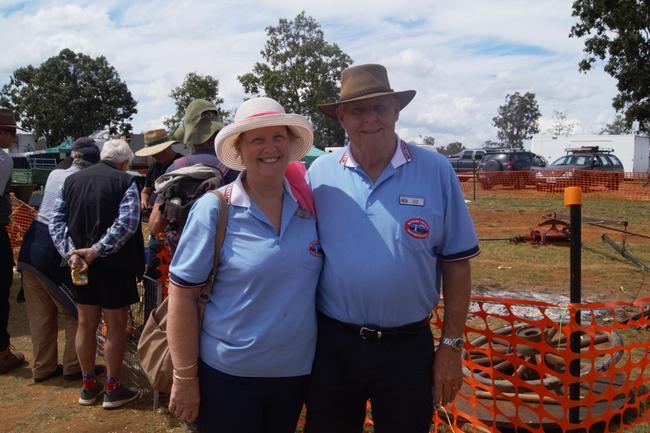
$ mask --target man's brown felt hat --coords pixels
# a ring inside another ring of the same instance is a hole
[[[24,129],[17,126],[15,115],[13,111],[7,108],[0,107],[0,127],[7,128],[12,128],[19,129],[25,131]]]
[[[377,64],[365,64],[348,67],[341,72],[341,88],[339,100],[333,103],[319,105],[320,112],[336,120],[336,108],[339,104],[388,95],[393,95],[400,103],[400,110],[410,103],[416,94],[416,90],[394,91],[390,86],[385,66]]]

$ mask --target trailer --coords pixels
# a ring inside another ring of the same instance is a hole
[[[566,154],[566,149],[587,146],[596,146],[613,149],[613,153],[620,159],[626,173],[644,173],[650,171],[650,137],[635,135],[581,135],[565,136],[543,135],[534,135],[529,144],[529,150],[546,158],[550,163]]]

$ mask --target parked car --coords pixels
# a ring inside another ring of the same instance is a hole
[[[453,155],[447,157],[457,174],[468,174],[473,175],[476,170],[477,170],[482,159],[486,153],[486,150],[482,149],[467,149]],[[459,176],[460,181],[465,181],[472,176]]]
[[[559,189],[569,186],[581,186],[586,189],[599,186],[603,186],[611,190],[618,190],[620,184],[624,178],[624,169],[622,163],[613,153],[612,149],[601,148],[597,146],[582,146],[584,147],[566,149],[567,154],[553,162],[547,167],[534,170],[537,190],[552,189]]]
[[[535,185],[535,179],[531,168],[546,167],[546,160],[542,157],[531,152],[521,149],[488,149],[479,166],[477,179],[482,188],[487,190],[496,185],[512,186],[516,189],[521,189],[528,185]]]

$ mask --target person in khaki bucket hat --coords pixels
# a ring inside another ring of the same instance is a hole
[[[10,219],[12,208],[9,192],[11,174],[13,167],[13,161],[10,155],[3,150],[10,147],[16,140],[16,134],[17,126],[14,112],[7,108],[0,108],[0,375],[26,364],[22,353],[12,351],[8,329],[9,312],[10,308],[9,300],[11,287],[13,279],[13,255],[7,230]]]
[[[479,254],[478,240],[454,170],[444,156],[406,143],[396,133],[396,125],[402,111],[416,94],[414,90],[395,91],[390,85],[386,68],[377,64],[354,65],[342,71],[339,101],[319,106],[324,115],[337,119],[346,132],[349,144],[335,152],[319,157],[311,166],[307,174],[318,216],[318,232],[325,259],[318,290],[318,339],[306,400],[307,412],[305,433],[361,433],[366,405],[370,401],[376,431],[426,433],[430,430],[434,405],[453,401],[463,382],[461,358],[464,326],[468,310],[471,283],[469,259]],[[441,290],[444,294],[445,310],[440,342],[435,353],[429,315],[438,303]]]
[[[218,119],[217,108],[214,104],[202,99],[196,99],[189,104],[183,117],[183,123],[173,134],[173,138],[195,148],[201,145],[207,141],[213,142],[212,138],[217,132],[223,128],[223,124]]]

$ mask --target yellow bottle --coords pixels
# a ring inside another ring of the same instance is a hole
[[[87,285],[88,283],[88,276],[86,272],[79,272],[77,269],[73,268],[71,269],[71,273],[72,283],[75,285]]]

